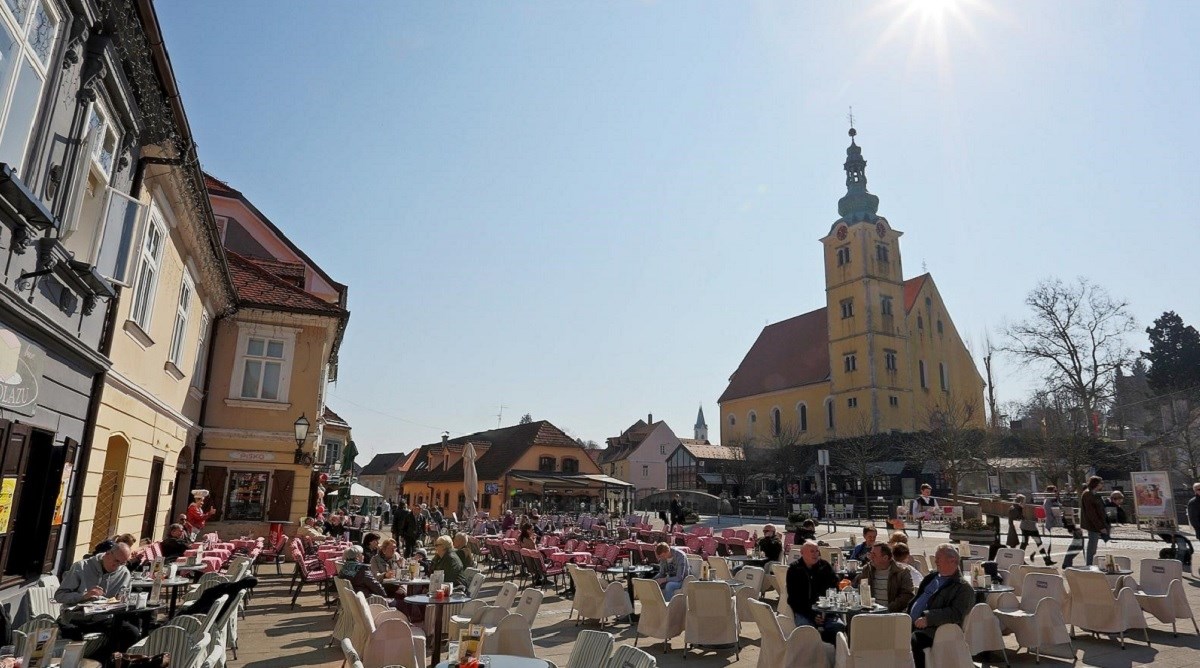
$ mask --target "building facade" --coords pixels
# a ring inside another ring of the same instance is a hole
[[[632,484],[639,496],[667,489],[667,471],[666,461],[669,454],[679,446],[680,440],[665,421],[653,421],[652,414],[647,421],[639,420],[617,436],[607,438],[607,448],[599,453],[599,464],[605,474]]]
[[[847,193],[839,202],[839,218],[821,240],[825,270],[825,307],[765,327],[733,375],[719,401],[721,409],[721,441],[726,444],[763,444],[784,439],[791,443],[816,443],[831,439],[892,431],[920,431],[952,414],[956,423],[984,427],[983,381],[929,273],[904,280],[899,242],[902,233],[877,213],[878,198],[866,190],[865,161],[852,131],[846,161]]]

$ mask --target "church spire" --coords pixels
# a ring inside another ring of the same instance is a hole
[[[703,413],[702,404],[699,409],[696,423],[694,427],[694,432],[695,440],[702,441],[707,441],[708,437],[707,428]]]
[[[845,163],[847,193],[838,202],[839,214],[845,222],[873,221],[876,217],[879,201],[878,197],[868,192],[866,187],[867,181],[865,175],[866,162],[862,155],[862,150],[855,142],[856,130],[851,126],[849,133],[851,144],[846,150],[847,156]]]

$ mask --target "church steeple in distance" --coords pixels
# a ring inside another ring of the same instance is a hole
[[[708,441],[708,435],[707,426],[704,418],[702,404],[699,409],[696,423],[694,427],[694,434],[695,440],[702,441]]]
[[[839,215],[846,223],[865,222],[873,222],[876,218],[879,201],[878,197],[868,192],[865,174],[866,161],[862,156],[862,151],[855,141],[857,132],[852,124],[848,134],[852,141],[846,151],[847,156],[844,166],[846,177],[847,193],[838,202]]]

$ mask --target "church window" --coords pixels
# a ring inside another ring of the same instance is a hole
[[[892,300],[892,296],[883,296],[881,300],[881,313],[884,315],[893,315]]]
[[[827,420],[827,425],[828,429],[833,430],[834,428],[834,406],[832,398],[826,400]]]
[[[853,299],[843,299],[840,303],[843,320],[854,316]]]
[[[941,320],[938,320],[936,324],[937,332],[940,336],[944,333],[943,324]]]
[[[893,407],[898,407],[899,402],[898,401],[898,397],[893,395],[889,397],[889,405]]]
[[[931,305],[931,298],[927,296],[925,299],[925,305],[928,307],[932,306]]]
[[[852,397],[848,398],[847,403],[848,407],[853,408],[857,407],[857,398],[855,397]]]
[[[939,376],[941,389],[948,392],[948,379],[944,363],[939,363]]]
[[[917,327],[919,330],[923,330],[923,320],[922,316],[918,315],[917,322]]]
[[[886,370],[891,371],[897,370],[897,353],[893,350],[885,350],[885,366]]]
[[[889,251],[886,245],[878,244],[876,248],[877,261],[884,263],[889,263]]]
[[[751,429],[753,429],[753,425],[756,423],[757,417],[755,411],[750,411],[748,415],[748,421],[751,425]]]
[[[797,406],[800,429],[802,431],[807,431],[807,408],[806,404],[802,403]]]
[[[850,250],[849,246],[842,246],[837,249],[837,262],[838,266],[843,266],[849,264],[851,259]]]
[[[774,407],[771,414],[772,424],[772,433],[776,436],[780,435],[782,430],[780,409]]]
[[[731,426],[735,426],[736,424],[736,417],[732,414],[731,413],[728,417],[729,425]]]
[[[927,389],[926,375],[925,370],[925,363],[922,359],[919,362],[919,374],[920,388]]]
[[[856,354],[848,354],[844,356],[844,372],[852,372],[856,370]]]

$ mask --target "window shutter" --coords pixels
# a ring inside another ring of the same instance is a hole
[[[130,259],[145,205],[123,193],[110,187],[106,204],[106,215],[97,250],[95,265],[100,273],[118,283],[128,284]]]
[[[4,539],[0,547],[0,568],[7,570],[7,561],[13,545],[13,537],[21,518],[16,510],[19,506],[28,458],[29,441],[32,431],[28,425],[9,423],[4,434],[4,452],[0,472],[5,483],[12,481],[13,491],[9,507],[9,516],[6,525],[0,527]]]
[[[227,467],[206,466],[203,472],[203,488],[211,492],[205,503],[205,509],[213,509],[217,511],[210,519],[214,521],[222,520],[225,497],[225,488],[228,471]]]
[[[61,479],[49,536],[41,565],[40,572],[46,574],[53,572],[63,526],[63,519],[71,500],[72,483],[74,477],[76,456],[79,446],[79,442],[65,437],[63,457],[61,468]]]
[[[277,470],[272,475],[270,497],[268,509],[268,520],[275,521],[289,521],[294,485],[295,472],[291,470]]]

